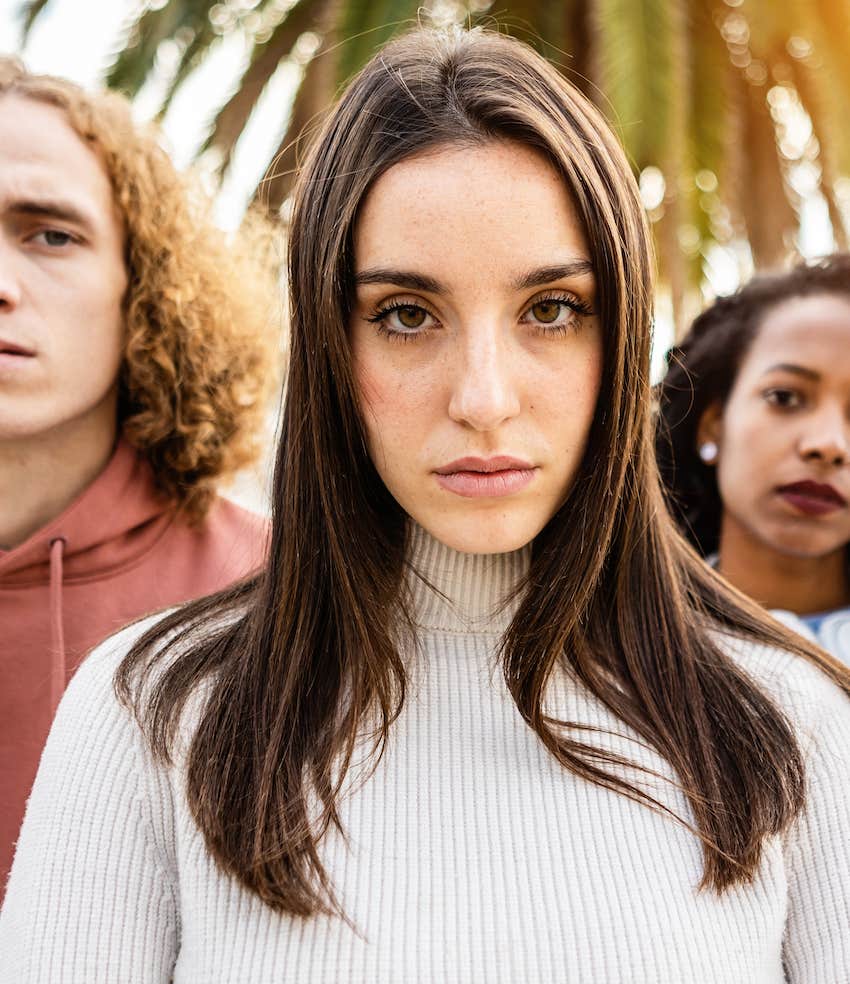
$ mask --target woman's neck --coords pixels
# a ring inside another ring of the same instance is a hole
[[[437,540],[421,527],[411,524],[408,555],[409,569],[408,585],[410,608],[419,627],[439,630],[473,632],[502,632],[508,626],[517,606],[516,590],[523,582],[528,569],[531,552],[530,545],[513,552],[501,554],[467,554],[454,550]]]
[[[768,609],[783,609],[799,614],[820,613],[850,605],[850,581],[846,548],[842,548],[824,556],[802,557],[782,553],[769,546],[729,518],[724,518],[721,529],[718,570],[730,583]]]

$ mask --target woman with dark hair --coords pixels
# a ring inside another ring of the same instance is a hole
[[[684,342],[670,352],[668,373],[659,388],[658,459],[672,509],[689,539],[733,585],[766,607],[786,623],[850,664],[850,327],[850,256],[837,254],[818,263],[801,265],[789,272],[759,275],[732,295],[718,300],[697,318]]]
[[[850,674],[838,662],[786,632],[704,566],[676,531],[665,509],[654,462],[647,381],[652,297],[649,240],[634,181],[621,149],[595,109],[544,60],[517,42],[489,32],[423,32],[390,43],[355,78],[317,135],[296,185],[290,240],[291,360],[274,486],[274,522],[268,570],[243,586],[124,631],[90,657],[63,700],[28,810],[0,926],[3,966],[15,981],[428,981],[835,981],[850,974],[850,858],[845,839],[850,817]]]

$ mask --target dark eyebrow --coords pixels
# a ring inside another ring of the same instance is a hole
[[[72,223],[90,230],[94,229],[94,223],[90,217],[74,205],[66,201],[42,199],[44,200],[23,200],[12,203],[8,208],[12,213],[46,219],[55,219]]]
[[[543,267],[532,270],[519,277],[513,283],[514,290],[524,290],[554,282],[558,280],[573,277],[593,274],[593,267],[589,260],[581,258],[566,263]]]
[[[372,268],[355,275],[355,286],[374,284],[392,284],[406,289],[441,294],[447,293],[445,286],[433,278],[413,272],[386,268]]]
[[[819,381],[822,375],[815,370],[794,364],[784,363],[780,363],[772,366],[765,370],[765,375],[771,372],[784,372],[802,376],[813,381]]]
[[[406,289],[429,292],[440,295],[448,293],[446,286],[433,278],[413,272],[386,268],[372,268],[355,275],[355,286],[373,284],[392,284]],[[567,263],[541,267],[522,274],[512,282],[513,289],[519,291],[554,282],[561,279],[594,273],[591,262],[582,258]]]

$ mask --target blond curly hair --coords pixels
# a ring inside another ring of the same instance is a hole
[[[75,132],[98,156],[105,167],[124,226],[128,287],[124,300],[124,356],[120,380],[119,427],[128,441],[151,462],[158,486],[194,521],[202,519],[212,502],[216,486],[256,458],[270,396],[279,380],[281,307],[279,272],[282,252],[270,221],[257,213],[249,213],[238,232],[229,236],[213,224],[209,200],[194,177],[180,174],[158,142],[157,130],[134,122],[128,100],[114,92],[89,93],[65,79],[29,73],[18,59],[0,57],[0,92],[41,102],[61,109]]]

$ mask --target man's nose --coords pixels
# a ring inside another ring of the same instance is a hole
[[[843,407],[830,407],[824,409],[811,419],[810,424],[800,441],[800,454],[806,461],[818,461],[836,466],[850,463],[850,421]]]
[[[478,431],[492,431],[519,413],[521,404],[518,389],[516,360],[499,337],[493,332],[479,331],[466,343],[453,377],[449,413],[451,418]]]
[[[19,305],[21,298],[21,287],[20,280],[15,268],[15,260],[13,252],[0,235],[0,311],[12,310]]]

